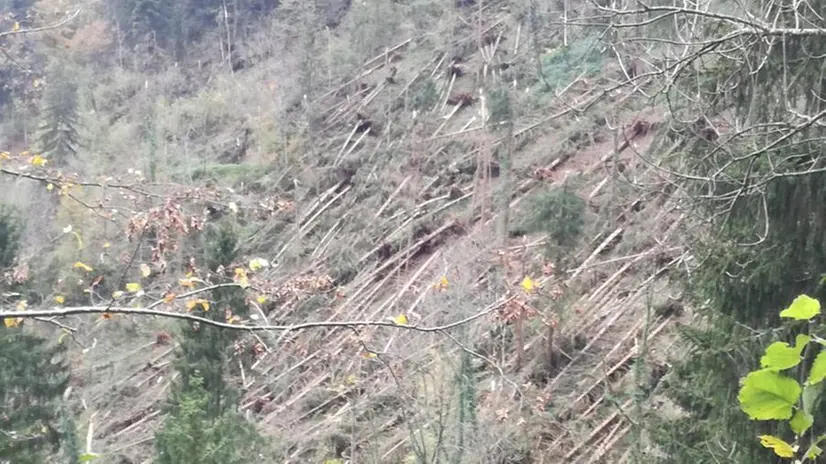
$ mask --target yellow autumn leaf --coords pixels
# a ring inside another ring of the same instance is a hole
[[[208,300],[202,299],[192,299],[187,301],[186,306],[188,311],[193,311],[199,304],[203,309],[205,311],[209,311],[210,305]]]
[[[345,379],[345,383],[349,385],[354,385],[357,381],[356,376],[353,374],[349,374]]]
[[[372,359],[377,358],[377,354],[372,352],[366,352],[362,354],[362,357],[368,359]]]
[[[80,269],[86,272],[92,272],[93,270],[94,269],[82,262],[78,261],[73,264],[74,269]]]
[[[10,153],[6,151],[2,151],[1,153],[0,151],[0,159],[6,160],[11,159],[11,157]]]
[[[409,321],[408,320],[407,316],[405,314],[401,314],[393,318],[393,322],[398,325],[407,325]]]
[[[30,159],[30,164],[36,166],[43,166],[47,164],[48,160],[40,155],[35,155]]]
[[[264,295],[259,295],[256,299],[257,303],[259,304],[263,304],[267,301],[267,297]]]
[[[531,293],[535,291],[536,289],[536,285],[534,281],[528,276],[525,276],[520,285],[521,285],[522,289],[527,293]]]
[[[140,264],[140,269],[142,277],[146,278],[150,276],[151,274],[151,269],[149,265],[145,263]]]
[[[119,290],[114,292],[113,291],[112,297],[113,299],[117,300],[123,297],[124,293],[124,292]]]
[[[21,27],[20,26],[19,22],[15,21],[12,28],[12,31],[15,32],[19,31]]]
[[[449,286],[449,282],[446,276],[441,276],[438,282],[436,282],[433,286],[434,290],[435,289],[443,291],[446,290]]]
[[[23,320],[22,318],[4,318],[3,320],[6,328],[14,328],[18,327]]]
[[[58,295],[54,297],[55,302],[59,304],[63,304],[65,301],[65,297],[61,295]]]
[[[111,247],[111,243],[107,241],[107,242],[104,243],[103,246],[104,249],[107,249]]]
[[[249,268],[253,271],[257,271],[263,268],[269,267],[270,263],[265,259],[261,258],[256,258],[251,260],[249,264]]]
[[[126,284],[125,287],[128,292],[133,292],[131,293],[139,292],[141,289],[141,285],[138,283],[132,282]]]
[[[239,284],[243,288],[247,288],[250,284],[245,269],[239,267],[235,269],[235,274],[234,281]]]
[[[163,300],[164,302],[169,303],[173,301],[176,297],[176,294],[171,292],[169,292],[165,294]]]
[[[789,444],[780,438],[770,435],[762,435],[759,436],[762,446],[773,450],[778,457],[791,458],[796,454],[794,448]]]
[[[27,300],[22,300],[17,303],[16,308],[19,311],[25,311],[27,308]]]
[[[77,243],[78,250],[82,250],[83,248],[83,242],[82,238],[78,232],[74,231],[72,233],[76,239]]]

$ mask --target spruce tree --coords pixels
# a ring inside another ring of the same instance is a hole
[[[69,380],[69,370],[64,358],[64,345],[50,343],[41,337],[28,333],[25,327],[17,323],[4,320],[0,325],[0,462],[11,462],[16,464],[39,463],[45,462],[46,455],[57,450],[61,440],[58,407]],[[12,265],[19,246],[21,230],[19,214],[12,208],[2,205],[0,209],[0,271]]]
[[[5,269],[9,267],[13,264],[19,250],[20,242],[22,235],[22,219],[19,212],[16,208],[4,204],[0,204],[0,269]]]
[[[69,377],[68,368],[61,358],[64,350],[64,345],[49,343],[40,337],[26,333],[23,327],[7,327],[3,324],[0,328],[0,399],[0,460],[20,464],[44,462],[44,455],[57,450],[60,443],[60,433],[57,427],[59,401],[68,384]]]
[[[157,464],[215,464],[253,462],[262,448],[262,440],[253,427],[237,411],[238,391],[226,382],[230,373],[229,360],[237,336],[236,332],[209,326],[188,324],[183,327],[182,339],[176,363],[179,378],[173,386],[168,407],[169,416],[156,436]],[[230,268],[237,253],[238,238],[233,227],[225,223],[211,227],[205,233],[206,262],[213,274]],[[227,311],[243,317],[247,312],[243,289],[235,287],[225,287],[212,290],[210,309],[201,315],[217,321],[224,321]]]
[[[699,313],[704,317],[704,326],[681,329],[688,356],[676,364],[665,382],[667,395],[688,414],[675,420],[656,418],[650,430],[666,454],[665,463],[735,463],[774,462],[776,458],[754,438],[761,433],[789,433],[772,425],[752,423],[739,409],[737,399],[739,380],[759,364],[758,354],[774,335],[770,328],[777,324],[777,309],[787,306],[800,292],[823,299],[823,264],[826,260],[826,210],[822,207],[826,184],[823,139],[826,129],[812,120],[822,109],[823,78],[821,57],[826,51],[826,44],[819,35],[788,35],[772,43],[758,35],[745,37],[739,47],[716,54],[710,47],[696,64],[704,69],[676,80],[670,97],[674,114],[686,124],[675,121],[668,146],[677,138],[682,140],[673,168],[695,179],[682,178],[684,191],[694,193],[692,206],[707,219],[706,226],[691,243],[700,266],[691,273],[688,290]],[[814,11],[821,11],[826,2],[818,0],[802,11],[767,2],[748,3],[755,17],[771,17],[773,26],[794,28],[796,23],[824,24]],[[740,132],[737,137],[716,140],[707,120],[718,120],[722,114],[738,124],[728,135]],[[690,87],[694,93],[690,99],[679,95]],[[717,35],[719,26],[708,26],[706,32]],[[698,117],[698,107],[706,113]],[[708,177],[712,182],[697,182]]]
[[[172,416],[166,420],[163,427],[156,435],[157,456],[154,462],[158,464],[241,464],[253,462],[262,462],[258,449],[261,442],[252,424],[246,421],[237,413],[226,411],[218,416],[213,416],[210,410],[213,396],[205,387],[201,377],[194,376],[189,378],[187,389],[178,392],[175,405],[171,412]]]
[[[70,464],[78,463],[82,455],[81,443],[79,438],[75,419],[68,404],[64,402],[60,408],[61,438],[62,442],[61,447],[63,462]]]
[[[58,60],[52,64],[48,73],[48,85],[44,94],[44,115],[40,138],[41,150],[45,153],[57,164],[63,164],[71,157],[76,156],[80,141],[80,136],[78,131],[79,119],[78,85],[76,81],[76,77],[67,64]]]

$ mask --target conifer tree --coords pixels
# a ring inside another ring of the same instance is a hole
[[[71,157],[76,156],[80,141],[80,136],[78,131],[79,117],[78,87],[74,73],[72,73],[67,64],[61,61],[55,61],[48,73],[48,86],[44,94],[44,101],[45,107],[40,139],[41,150],[48,155],[56,164],[63,164]]]
[[[4,204],[0,204],[0,269],[5,269],[11,266],[16,258],[19,248],[22,235],[22,219],[18,211],[14,208]]]
[[[156,444],[157,454],[155,462],[161,464],[243,464],[251,462],[263,462],[259,449],[261,441],[252,424],[243,419],[239,414],[227,410],[219,416],[213,416],[210,410],[213,395],[207,391],[201,378],[194,376],[189,378],[189,382],[185,391],[179,391],[170,418],[166,420],[163,427],[156,435]]]
[[[0,361],[3,367],[0,371],[0,460],[23,464],[44,462],[44,454],[56,451],[60,443],[60,433],[56,427],[58,402],[68,384],[69,375],[67,366],[60,358],[64,349],[63,345],[52,345],[42,338],[26,333],[23,327],[7,327],[3,324],[0,328]]]
[[[687,353],[665,380],[667,395],[688,414],[673,420],[656,417],[650,429],[669,463],[737,463],[772,462],[776,458],[753,438],[760,433],[774,433],[776,425],[751,423],[737,406],[738,381],[755,365],[777,322],[777,307],[785,307],[801,292],[821,299],[826,295],[822,277],[826,260],[826,211],[822,206],[826,185],[823,141],[826,129],[815,121],[822,116],[822,60],[813,58],[826,53],[826,45],[819,35],[799,34],[775,40],[757,34],[745,36],[735,48],[722,52],[704,51],[696,62],[704,68],[677,78],[670,104],[679,121],[663,144],[672,146],[679,137],[673,168],[684,175],[682,188],[694,194],[694,205],[709,221],[693,243],[699,268],[692,271],[688,289],[697,310],[705,319],[704,327],[681,328]],[[752,12],[744,18],[769,17],[779,29],[803,23],[822,25],[824,21],[813,11],[821,11],[826,4],[820,0],[798,11],[769,1],[746,3]],[[718,137],[712,122],[723,118],[735,123],[730,132]],[[705,24],[709,36],[721,26]],[[689,88],[696,92],[691,97],[677,96]],[[818,414],[824,414],[823,400]]]
[[[43,463],[46,454],[57,450],[61,440],[57,412],[60,399],[68,384],[69,378],[68,366],[63,358],[64,346],[51,344],[47,340],[29,333],[16,321],[4,320],[0,327],[0,462],[11,462],[16,464]],[[0,205],[0,269],[8,268],[13,262],[19,246],[21,230],[19,215],[11,208]]]
[[[241,463],[255,461],[252,457],[261,452],[263,442],[251,424],[237,413],[238,392],[226,382],[230,371],[228,362],[238,333],[209,326],[184,325],[176,367],[180,377],[173,387],[168,407],[169,416],[156,437],[157,462],[165,464],[208,464]],[[205,260],[213,273],[230,268],[237,252],[238,239],[234,229],[228,222],[212,227],[205,232]],[[243,317],[247,311],[243,290],[236,287],[226,287],[213,290],[209,309],[202,316],[223,322],[228,312]]]
[[[69,405],[64,402],[60,408],[61,438],[62,441],[61,448],[63,460],[68,464],[74,464],[79,462],[82,454],[80,441],[78,435],[77,426]]]

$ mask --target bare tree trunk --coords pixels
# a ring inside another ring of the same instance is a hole
[[[229,24],[228,15],[228,11],[226,1],[224,0],[222,4],[224,23],[226,31],[227,53],[226,57],[228,66],[231,75],[234,75],[233,64],[233,53],[231,31]]]
[[[511,169],[513,146],[513,126],[509,120],[507,124],[508,129],[505,154],[502,158],[500,164],[500,190],[501,194],[500,221],[499,240],[502,247],[506,245],[509,233],[510,205],[512,193]]]

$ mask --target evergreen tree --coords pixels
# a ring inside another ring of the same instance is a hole
[[[60,358],[64,350],[63,345],[50,345],[44,339],[24,332],[22,327],[7,327],[3,324],[0,328],[0,398],[0,460],[20,464],[44,462],[44,454],[58,450],[60,434],[53,424],[58,420],[57,412],[60,397],[67,387],[69,378],[68,367]]]
[[[23,326],[4,320],[0,327],[0,462],[11,462],[16,464],[42,463],[46,453],[56,450],[60,443],[61,435],[54,425],[58,418],[57,410],[60,398],[68,385],[69,377],[68,367],[63,358],[64,346],[50,344],[42,338],[25,332]],[[0,269],[8,268],[14,261],[19,245],[21,230],[19,213],[3,204],[0,208]]]
[[[60,412],[62,451],[63,460],[68,464],[77,464],[82,454],[81,443],[79,439],[76,424],[70,408],[68,404],[65,403],[61,405]]]
[[[64,163],[71,157],[77,154],[80,138],[77,128],[79,124],[79,112],[78,87],[74,73],[72,73],[67,64],[61,61],[55,61],[48,73],[49,77],[48,84],[44,96],[45,107],[43,124],[41,130],[40,142],[42,151],[47,154],[57,163]]]
[[[151,36],[155,43],[164,46],[175,42],[174,32],[177,28],[177,17],[173,2],[166,2],[158,0],[114,0],[110,6],[112,16],[128,43],[134,45],[139,41]]]
[[[276,0],[238,0],[230,2],[222,0],[180,0],[175,2],[159,0],[112,0],[110,7],[110,13],[128,43],[133,46],[143,41],[147,41],[176,56],[177,61],[186,57],[186,47],[199,39],[206,33],[220,26],[230,25],[233,44],[237,40],[238,32],[245,30],[245,26],[275,8],[280,3]],[[225,36],[226,31],[222,31],[222,41]],[[223,17],[225,9],[227,17]]]
[[[11,266],[16,258],[19,248],[22,235],[22,219],[18,211],[14,208],[4,204],[0,204],[0,269],[5,269]]]
[[[570,180],[566,179],[561,187],[553,187],[538,194],[532,200],[530,206],[531,212],[521,226],[522,231],[540,231],[549,235],[546,253],[558,266],[567,266],[571,249],[577,244],[582,234],[584,226],[584,214],[586,210],[586,205],[584,200],[576,194],[573,187],[569,184]]]
[[[180,392],[171,418],[167,420],[156,436],[156,446],[158,453],[155,462],[159,464],[241,464],[262,461],[256,449],[261,441],[253,426],[236,413],[227,412],[215,417],[210,411],[213,394],[207,391],[200,377],[194,376],[189,378],[188,389]]]
[[[226,377],[230,372],[228,360],[237,336],[236,332],[203,325],[186,325],[184,329],[176,366],[180,376],[172,390],[168,410],[170,415],[156,437],[157,462],[168,464],[214,464],[250,462],[262,448],[262,441],[252,426],[244,420],[237,411],[238,392],[227,383]],[[231,225],[223,224],[206,230],[206,262],[213,272],[230,268],[237,252],[237,234]],[[210,308],[202,316],[218,321],[223,321],[227,311],[243,317],[247,312],[243,289],[235,287],[213,289]]]
[[[191,378],[200,378],[206,391],[210,394],[209,410],[213,417],[218,417],[235,402],[235,392],[226,384],[225,377],[228,373],[228,359],[238,333],[207,326],[200,327],[185,330],[177,367],[185,391]],[[205,260],[211,272],[216,272],[220,269],[229,269],[237,253],[237,235],[232,225],[224,223],[206,230],[204,248],[206,252]],[[243,289],[235,287],[217,288],[211,292],[211,308],[203,316],[221,322],[225,321],[225,311],[229,310],[234,314],[243,317],[248,314]]]
[[[820,94],[826,86],[822,73],[822,60],[812,59],[826,53],[826,43],[816,35],[800,34],[772,44],[758,36],[746,38],[735,50],[701,58],[704,70],[677,80],[672,100],[677,118],[692,121],[681,128],[680,158],[674,167],[699,179],[712,178],[712,182],[685,182],[685,191],[694,192],[695,204],[708,219],[708,227],[696,239],[694,253],[701,265],[691,276],[689,290],[699,311],[706,319],[705,328],[682,329],[684,343],[689,347],[687,358],[675,365],[665,391],[689,415],[673,421],[656,419],[651,430],[660,446],[669,453],[666,462],[705,463],[723,462],[732,463],[774,462],[776,458],[754,439],[759,433],[789,433],[770,425],[752,423],[739,409],[736,397],[739,380],[760,363],[757,355],[773,336],[770,330],[777,322],[777,309],[787,306],[800,292],[823,299],[822,275],[826,254],[826,211],[822,206],[826,185],[823,139],[826,129],[812,118],[823,109]],[[772,18],[776,27],[791,27],[802,22],[823,24],[817,14],[826,4],[818,0],[807,11],[782,8],[778,3],[752,2],[753,14]],[[697,107],[702,107],[710,118],[727,113],[737,124],[740,136],[726,141],[723,151],[716,144],[704,116],[697,118]],[[695,93],[690,102],[677,96],[689,86]],[[709,34],[717,33],[719,24],[706,29]]]

